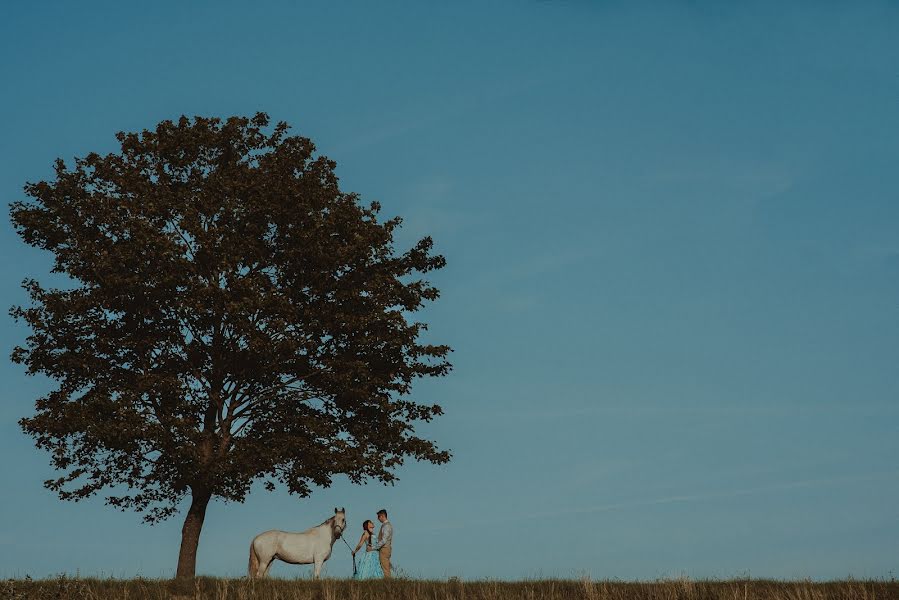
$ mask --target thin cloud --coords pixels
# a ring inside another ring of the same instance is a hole
[[[495,82],[486,89],[457,93],[450,95],[445,92],[440,93],[435,99],[435,103],[426,110],[410,116],[407,111],[400,112],[392,119],[388,117],[386,121],[350,139],[337,142],[325,152],[330,156],[341,156],[378,145],[392,139],[399,138],[426,127],[478,110],[482,110],[484,104],[490,104],[522,93],[545,84],[548,80],[548,73],[544,75],[537,74],[525,79]]]
[[[679,503],[711,501],[800,488],[816,487],[881,480],[899,475],[899,469],[895,470],[852,476],[800,480],[711,493],[675,495],[652,499],[613,503],[551,511],[543,511],[514,515],[500,516],[495,518],[449,524],[445,526],[430,528],[426,531],[440,531],[462,529],[469,527],[506,522],[552,518],[570,515],[582,515]]]
[[[516,419],[522,421],[571,420],[612,415],[639,417],[702,416],[716,417],[779,417],[802,416],[810,410],[810,405],[794,404],[775,404],[703,405],[684,405],[680,403],[654,404],[635,400],[628,403],[611,403],[587,406],[563,406],[555,409],[503,411],[492,412],[486,411],[468,415],[461,415],[454,417],[469,421],[492,422],[498,419]],[[819,413],[845,413],[857,416],[895,416],[898,410],[896,406],[891,404],[875,404],[847,406],[835,403],[815,403],[814,410]]]

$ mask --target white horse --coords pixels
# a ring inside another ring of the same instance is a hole
[[[333,545],[346,528],[345,509],[335,509],[335,514],[320,525],[299,533],[295,533],[273,530],[259,534],[251,542],[249,557],[248,576],[252,578],[264,577],[275,558],[291,564],[314,564],[314,578],[319,578],[322,565],[330,557]]]

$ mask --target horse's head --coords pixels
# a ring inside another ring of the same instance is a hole
[[[345,508],[335,508],[335,514],[332,518],[332,526],[336,533],[338,537],[341,535],[346,528]]]

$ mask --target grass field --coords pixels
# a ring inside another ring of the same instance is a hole
[[[164,599],[223,600],[451,600],[549,600],[583,599],[589,600],[899,600],[899,580],[836,581],[830,582],[751,580],[712,581],[683,579],[641,582],[573,580],[489,581],[464,582],[456,580],[434,581],[408,579],[362,582],[347,580],[284,580],[272,579],[257,581],[200,577],[194,580],[177,581],[142,579],[123,580],[111,579],[84,579],[61,577],[54,579],[0,581],[0,596],[3,600],[50,599],[97,600],[104,599],[150,600]]]

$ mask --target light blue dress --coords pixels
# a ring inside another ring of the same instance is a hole
[[[383,572],[380,564],[378,551],[367,552],[363,547],[356,555],[357,567],[357,572],[354,578],[359,580],[372,579],[378,579],[383,578]]]

